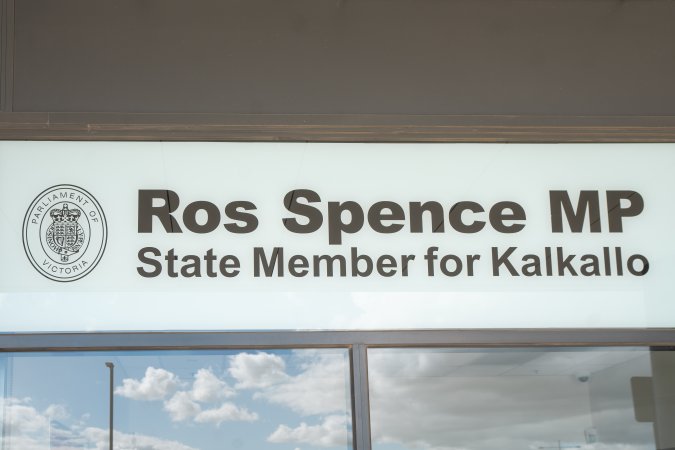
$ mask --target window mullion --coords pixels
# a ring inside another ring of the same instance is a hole
[[[370,422],[369,405],[369,397],[367,367],[367,346],[363,344],[355,344],[352,348],[352,375],[353,397],[353,406],[354,446],[355,450],[371,450]]]

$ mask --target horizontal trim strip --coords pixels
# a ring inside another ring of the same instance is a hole
[[[241,348],[255,349],[260,348],[347,347],[359,344],[375,347],[416,347],[433,346],[462,347],[541,346],[675,346],[675,329],[556,329],[518,330],[492,329],[488,330],[421,330],[399,331],[316,331],[244,332],[134,332],[112,333],[66,333],[0,334],[0,352],[27,351],[123,350]]]
[[[128,140],[209,141],[301,141],[324,142],[675,142],[675,116],[605,116],[481,115],[370,115],[276,114],[178,114],[123,113],[36,113],[6,112],[0,114],[0,140]]]

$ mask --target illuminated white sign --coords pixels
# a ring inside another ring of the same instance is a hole
[[[0,264],[0,331],[163,329],[292,329],[544,327],[637,327],[674,326],[672,235],[675,153],[675,145],[328,144],[0,142],[0,186],[3,196],[0,232],[3,254]]]

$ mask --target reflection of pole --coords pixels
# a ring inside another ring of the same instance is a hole
[[[114,364],[111,362],[106,362],[105,364],[109,369],[110,374],[109,379],[109,450],[113,450],[113,425],[114,401],[113,397],[114,379]]]

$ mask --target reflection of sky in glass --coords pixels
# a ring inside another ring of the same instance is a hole
[[[129,450],[302,449],[351,448],[351,418],[348,351],[344,350],[308,350],[115,352],[12,354],[7,358],[7,390],[3,401],[5,422],[3,450],[91,449],[108,450],[108,371],[104,362],[111,361],[115,366],[115,450]]]
[[[563,349],[556,351],[536,349],[504,350],[369,349],[369,365],[371,413],[374,450],[426,449],[431,450],[465,449],[536,450],[561,446],[586,449],[610,449],[633,450],[655,448],[651,423],[637,423],[634,417],[630,379],[635,376],[650,376],[650,355],[647,349]]]

